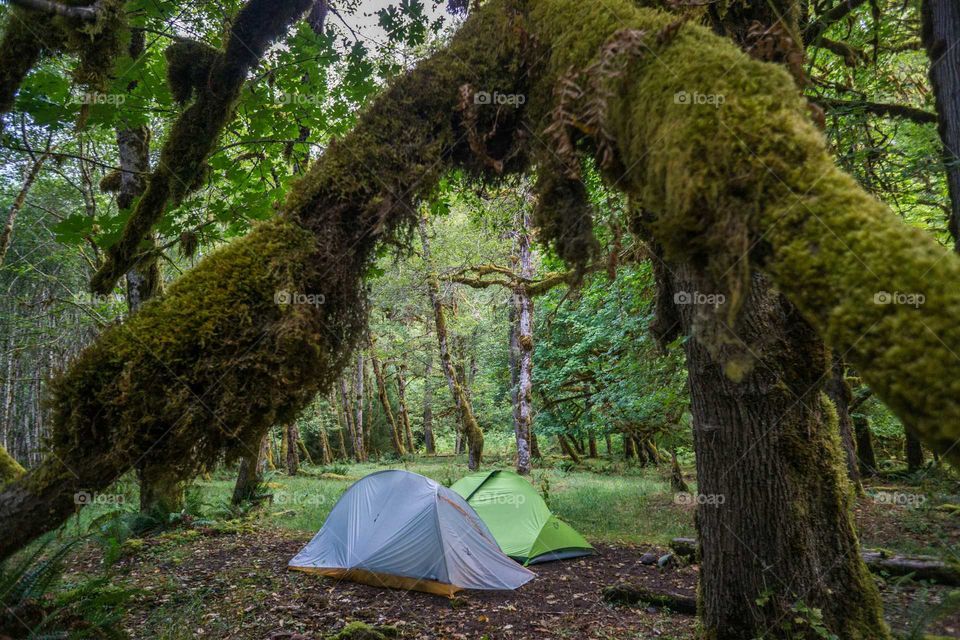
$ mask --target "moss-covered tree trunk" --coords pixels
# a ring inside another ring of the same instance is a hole
[[[826,346],[792,305],[772,289],[767,278],[756,275],[723,295],[708,268],[690,261],[676,260],[655,265],[659,285],[667,294],[659,296],[662,327],[671,327],[661,338],[668,341],[680,330],[691,338],[685,342],[697,469],[698,497],[696,521],[701,567],[698,588],[698,611],[705,637],[716,640],[768,637],[816,638],[819,624],[840,639],[889,638],[876,585],[861,558],[851,515],[852,497],[848,464],[841,442],[842,428],[825,384],[831,364]],[[789,63],[795,78],[802,83],[802,52],[797,34],[798,2],[783,1],[709,9],[713,28],[748,49],[754,46],[748,35],[758,24],[780,41],[772,61]],[[832,371],[836,401],[845,414],[849,399],[841,367]],[[737,315],[729,314],[724,307],[734,295],[742,297]],[[821,620],[803,611],[823,611]]]
[[[877,475],[877,466],[873,442],[872,433],[870,427],[869,418],[863,414],[857,413],[852,416],[857,444],[857,448],[858,466],[861,477],[871,477]]]
[[[353,417],[353,413],[347,386],[346,373],[339,378],[339,395],[341,404],[341,408],[344,418],[344,423],[347,428],[348,441],[352,456],[356,459],[357,455],[355,449],[357,440],[355,427]]]
[[[904,430],[904,451],[908,469],[909,472],[913,472],[922,468],[924,464],[924,454],[921,442],[912,432],[909,428]]]
[[[286,450],[283,455],[286,471],[288,476],[294,476],[298,474],[300,465],[300,461],[298,445],[299,437],[299,429],[295,421],[292,421],[283,428],[284,432],[284,439],[286,443]]]
[[[424,444],[426,455],[433,455],[436,453],[433,429],[433,381],[432,379],[434,356],[432,348],[428,348],[424,369],[423,400],[422,421],[424,436]]]
[[[848,480],[835,409],[822,390],[828,367],[828,353],[816,334],[789,303],[772,291],[764,278],[756,276],[737,326],[737,334],[757,358],[749,372],[736,383],[724,371],[723,349],[719,354],[695,337],[685,342],[690,389],[698,489],[697,527],[701,565],[699,581],[699,613],[706,637],[718,640],[739,640],[756,637],[815,637],[813,617],[800,611],[806,607],[823,611],[822,626],[842,639],[862,640],[888,638],[876,585],[862,561],[851,515],[852,489]],[[694,275],[690,266],[671,265],[671,291],[704,291],[707,281]],[[683,329],[694,334],[697,310],[688,305],[677,305]],[[802,630],[790,636],[789,626],[798,627]]]
[[[834,354],[831,360],[831,366],[829,376],[825,388],[827,395],[833,403],[838,415],[839,432],[845,460],[848,476],[858,495],[862,494],[863,490],[860,482],[860,476],[853,425],[850,413],[850,406],[853,399],[850,387],[846,380],[846,366],[842,359]]]
[[[435,326],[439,348],[440,364],[459,415],[461,423],[461,433],[466,441],[468,452],[468,469],[473,470],[478,469],[482,459],[483,435],[474,415],[471,401],[465,389],[466,376],[459,377],[452,360],[444,310],[440,294],[440,283],[433,270],[426,216],[422,214],[417,221],[424,261],[427,271],[427,294],[433,310]]]
[[[328,434],[325,428],[321,427],[319,430],[319,434],[321,449],[321,454],[320,463],[323,465],[329,465],[333,460],[335,455],[331,448],[331,446]],[[308,464],[313,464],[312,460],[308,459]],[[305,448],[303,450],[305,453],[309,451]]]
[[[356,357],[356,369],[354,375],[353,400],[353,410],[354,440],[353,444],[356,462],[363,462],[367,460],[368,448],[364,431],[364,376],[365,370],[363,353],[358,350]]]
[[[149,168],[150,129],[145,125],[118,127],[116,135],[119,163],[116,184],[117,204],[119,209],[128,213],[130,208],[143,193]],[[143,512],[158,511],[164,513],[178,513],[183,507],[185,484],[178,477],[170,478],[170,470],[165,470],[162,464],[153,463],[149,454],[139,463],[138,476],[140,487],[140,507]],[[149,300],[162,293],[162,276],[159,268],[155,236],[151,233],[144,244],[145,258],[131,267],[125,276],[127,305],[130,313],[135,313]],[[139,56],[142,51],[143,32],[138,30],[138,36],[132,38],[129,52],[132,58]],[[114,185],[106,185],[103,181],[100,186],[109,190]]]
[[[262,481],[264,469],[267,465],[267,457],[269,450],[269,439],[265,434],[259,441],[251,444],[252,452],[240,459],[237,477],[231,499],[232,505],[239,505],[256,497],[257,489]]]
[[[960,252],[960,4],[952,0],[922,0],[922,25],[923,41],[930,60],[930,78],[936,100],[939,130],[944,149],[943,154],[951,203],[948,228],[953,239],[955,251]]]
[[[535,270],[531,242],[532,225],[529,207],[523,207],[518,213],[515,223],[517,235],[516,270],[524,283],[514,289],[513,294],[514,311],[516,320],[517,377],[516,402],[516,422],[515,435],[517,450],[517,458],[516,469],[518,474],[525,475],[531,472],[530,438],[533,422],[533,362],[534,340],[533,334],[534,312],[533,298],[525,284],[533,279]]]
[[[416,452],[415,443],[412,430],[406,398],[406,366],[402,363],[396,365],[395,369],[396,373],[397,395],[400,410],[399,413],[399,419],[403,427],[407,450],[412,453]]]
[[[391,439],[395,453],[399,456],[403,456],[407,453],[403,443],[402,427],[398,423],[392,409],[388,394],[382,365],[374,352],[372,340],[369,345],[370,349],[370,359],[377,387],[377,395],[385,417],[387,425],[391,433]]]

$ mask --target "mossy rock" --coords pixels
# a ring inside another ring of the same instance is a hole
[[[383,640],[400,637],[398,631],[394,626],[374,626],[358,621],[348,623],[339,633],[333,635],[327,636],[326,640]]]

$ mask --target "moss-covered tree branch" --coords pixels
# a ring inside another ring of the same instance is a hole
[[[693,24],[680,24],[657,10],[639,9],[626,0],[605,0],[602,8],[586,14],[575,0],[532,0],[529,24],[537,42],[563,44],[552,48],[533,100],[540,101],[550,88],[573,82],[587,90],[579,105],[567,105],[597,128],[580,132],[598,148],[611,144],[615,161],[608,164],[605,174],[655,216],[650,229],[669,257],[707,264],[716,282],[730,293],[729,311],[734,316],[747,273],[744,263],[763,270],[837,352],[844,354],[887,405],[930,446],[960,461],[960,381],[960,326],[954,320],[960,313],[960,262],[927,233],[907,225],[836,167],[790,76],[782,68],[751,59],[732,44]],[[618,55],[627,63],[622,73],[607,72]],[[585,74],[570,78],[569,69],[591,71]]]
[[[269,45],[284,34],[294,22],[310,8],[312,0],[249,0],[232,22],[224,49],[218,52],[194,41],[181,41],[167,48],[168,78],[174,97],[183,102],[194,99],[174,123],[162,149],[157,166],[149,177],[146,190],[137,202],[118,241],[108,250],[105,262],[92,279],[91,288],[96,292],[107,294],[122,276],[138,261],[142,243],[147,239],[154,226],[162,217],[168,202],[177,203],[204,183],[209,171],[206,163],[224,127],[231,117],[249,71],[257,64]]]

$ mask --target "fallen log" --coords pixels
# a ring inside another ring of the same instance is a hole
[[[960,564],[944,561],[934,556],[915,556],[896,554],[885,550],[865,549],[860,553],[870,571],[898,577],[910,575],[917,580],[925,580],[949,586],[960,586]],[[698,559],[697,541],[693,538],[678,537],[671,540],[670,547],[676,555],[695,563]]]
[[[949,586],[960,586],[960,567],[955,563],[944,562],[935,556],[911,556],[895,554],[890,554],[884,550],[868,550],[861,551],[862,557],[870,570],[876,573],[884,573],[891,576],[905,576],[910,575],[917,580],[925,580]]]
[[[654,606],[667,608],[674,612],[695,615],[697,610],[695,597],[667,591],[655,591],[644,586],[627,583],[620,583],[604,588],[603,593],[603,599],[608,602],[619,604],[629,604],[644,603]]]

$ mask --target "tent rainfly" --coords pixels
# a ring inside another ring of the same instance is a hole
[[[469,505],[455,492],[421,475],[399,470],[388,470],[371,474],[355,482],[336,503],[320,531],[289,563],[290,569],[329,576],[377,586],[422,591],[450,597],[461,589],[499,590],[518,588],[536,575],[518,565],[501,552],[488,528]]]
[[[578,532],[555,516],[530,482],[512,471],[494,471],[474,473],[463,478],[450,487],[471,505],[489,528],[503,552],[515,560],[526,565],[548,561],[589,555],[595,553],[594,549]]]

